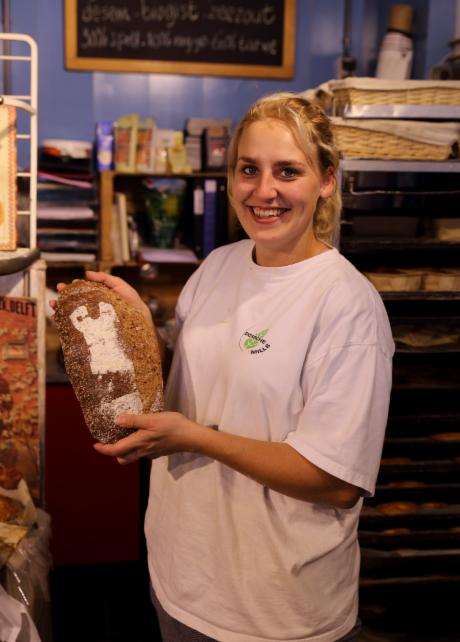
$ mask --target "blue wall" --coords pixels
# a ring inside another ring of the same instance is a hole
[[[296,64],[294,77],[288,81],[275,80],[187,76],[156,74],[136,74],[69,72],[64,69],[64,31],[63,0],[11,0],[11,32],[30,34],[36,41],[39,49],[39,138],[70,138],[92,140],[95,120],[116,118],[127,113],[138,112],[142,117],[154,116],[160,127],[182,128],[186,119],[191,116],[228,117],[237,122],[252,101],[264,94],[279,90],[302,91],[336,76],[336,61],[341,54],[344,0],[297,0]],[[455,21],[455,0],[404,0],[416,9],[414,78],[429,77],[429,68],[449,52],[448,41],[452,39]],[[393,2],[386,0],[353,0],[352,35],[352,53],[358,61],[357,75],[372,75],[380,43],[386,28],[389,9]]]

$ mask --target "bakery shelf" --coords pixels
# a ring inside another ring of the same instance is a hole
[[[339,168],[343,171],[383,172],[402,172],[443,173],[460,173],[460,160],[428,161],[385,160],[365,159],[341,159]]]
[[[399,237],[359,238],[349,238],[342,235],[341,246],[343,251],[350,252],[374,252],[380,250],[390,250],[394,251],[409,250],[457,250],[460,252],[460,241],[444,241],[434,238],[421,237],[403,238]]]
[[[455,292],[449,291],[445,292],[437,291],[415,291],[413,292],[380,292],[380,295],[384,301],[433,301],[448,300],[455,301],[460,300],[460,291]]]
[[[452,365],[449,367],[435,367],[427,365],[422,368],[418,368],[404,365],[399,367],[395,365],[393,375],[393,391],[402,391],[407,390],[417,392],[422,391],[445,391],[454,392],[457,396],[460,389],[460,380],[458,376],[458,368]]]
[[[40,254],[39,250],[36,248],[20,248],[10,251],[0,251],[0,275],[5,275],[23,271],[35,262],[39,258]]]
[[[435,346],[419,347],[415,347],[399,346],[397,341],[396,354],[413,355],[413,356],[420,355],[425,355],[460,354],[460,343],[456,342],[456,343]]]
[[[112,179],[116,177],[149,178],[147,177],[164,178],[217,178],[221,177],[224,178],[228,175],[225,171],[205,171],[186,173],[164,173],[152,172],[148,173],[128,172],[124,172],[112,170],[104,170],[100,172],[100,176],[105,176]]]

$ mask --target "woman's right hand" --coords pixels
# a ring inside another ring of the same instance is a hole
[[[86,271],[86,276],[88,280],[102,283],[129,303],[133,307],[140,311],[148,322],[152,324],[152,317],[149,309],[136,290],[123,279],[104,272]]]
[[[86,271],[86,278],[90,281],[102,283],[125,300],[132,306],[138,310],[151,325],[152,319],[150,311],[135,289],[125,281],[119,277],[114,276],[105,272]],[[64,283],[57,283],[57,291],[62,292],[68,285]],[[57,301],[53,300],[49,302],[51,307],[55,310]]]

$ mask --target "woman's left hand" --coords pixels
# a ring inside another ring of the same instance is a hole
[[[122,415],[117,418],[116,422],[120,427],[136,429],[136,432],[124,438],[113,444],[94,444],[95,450],[102,454],[116,458],[120,464],[128,464],[136,461],[143,457],[153,459],[178,452],[191,451],[197,450],[197,440],[199,432],[207,428],[188,419],[182,414],[175,412],[160,412],[152,414],[132,415]]]

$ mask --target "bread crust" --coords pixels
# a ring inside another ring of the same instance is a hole
[[[24,506],[18,501],[9,497],[0,494],[0,522],[13,522],[19,519],[22,514],[24,510]]]
[[[160,355],[154,330],[141,313],[103,284],[80,279],[68,285],[58,296],[55,314],[55,321],[61,342],[66,370],[82,410],[85,421],[93,437],[101,443],[112,443],[134,432],[113,423],[118,414],[138,414],[156,412],[163,409],[163,386]]]

